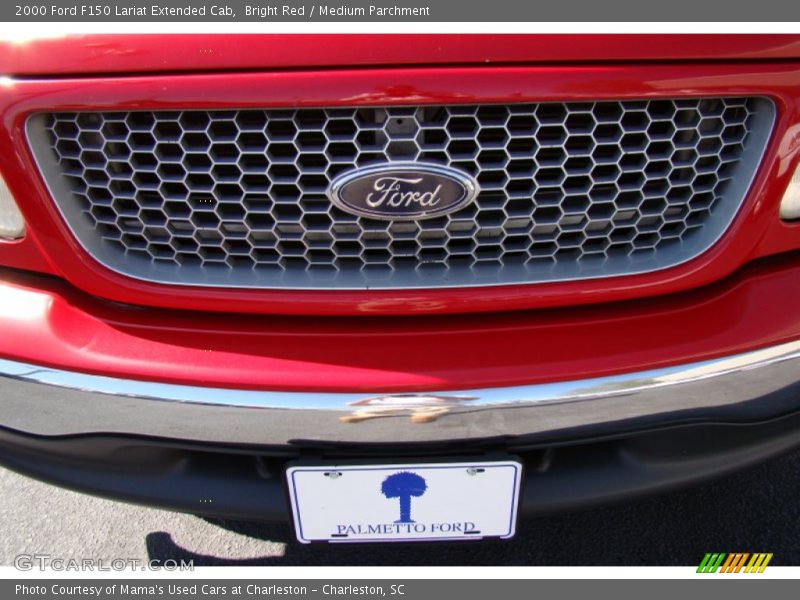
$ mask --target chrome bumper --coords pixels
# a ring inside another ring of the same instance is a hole
[[[128,380],[71,372],[0,359],[0,426],[24,433],[48,436],[83,434],[118,434],[155,437],[204,443],[279,445],[306,443],[411,443],[477,441],[501,438],[556,439],[586,428],[598,428],[614,432],[694,420],[739,420],[777,416],[800,408],[800,340],[752,352],[661,369],[591,379],[513,387],[406,394],[297,393],[224,389]]]

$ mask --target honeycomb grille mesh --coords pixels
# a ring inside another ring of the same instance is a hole
[[[35,117],[29,136],[59,208],[83,245],[107,266],[131,276],[172,283],[291,288],[403,288],[516,283],[611,276],[662,268],[687,260],[710,246],[729,224],[740,205],[761,155],[772,120],[772,102],[757,98],[704,98],[698,99],[561,103],[276,110],[215,110],[52,113]],[[421,161],[451,166],[473,176],[481,190],[474,203],[450,215],[423,221],[378,221],[349,214],[332,204],[325,193],[332,179],[345,171],[392,161]]]

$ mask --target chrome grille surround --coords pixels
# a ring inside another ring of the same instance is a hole
[[[112,270],[140,279],[173,284],[296,289],[370,289],[460,287],[586,279],[648,272],[676,265],[700,255],[720,238],[741,206],[763,154],[774,121],[775,107],[769,99],[737,97],[560,103],[303,109],[82,112],[36,114],[27,121],[28,138],[53,198],[73,233],[92,256]],[[332,179],[345,171],[394,161],[443,164],[463,171],[476,179],[481,189],[475,202],[455,213],[423,221],[380,221],[348,214],[332,204],[325,194]]]

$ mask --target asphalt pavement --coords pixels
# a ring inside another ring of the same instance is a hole
[[[504,542],[471,542],[436,544],[306,546],[293,542],[289,527],[213,520],[110,501],[64,490],[0,469],[0,559],[8,566],[18,554],[47,554],[60,558],[193,559],[195,565],[630,565],[697,565],[706,552],[772,552],[774,565],[800,565],[800,450],[743,471],[678,492],[580,512],[523,520],[515,539]]]

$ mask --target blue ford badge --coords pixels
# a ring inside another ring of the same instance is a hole
[[[331,184],[328,194],[332,202],[344,211],[363,217],[386,220],[416,220],[437,217],[459,210],[474,200],[479,189],[473,178],[460,170],[439,165],[423,163],[387,163],[387,164],[350,170],[336,177]]]

